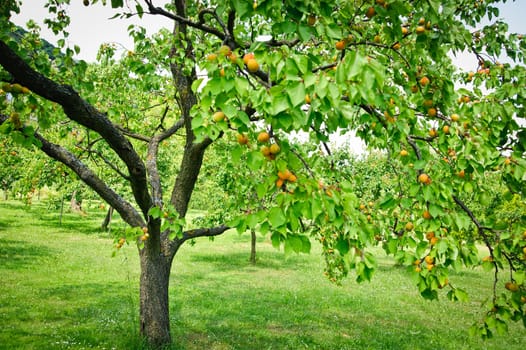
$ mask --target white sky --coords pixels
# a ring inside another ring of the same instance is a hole
[[[121,10],[111,9],[110,5],[104,6],[100,3],[86,7],[82,4],[83,0],[72,0],[68,10],[72,19],[69,29],[70,35],[68,42],[72,45],[77,44],[81,49],[80,58],[90,61],[94,61],[99,47],[102,43],[113,42],[118,43],[129,49],[133,49],[133,43],[127,34],[127,28],[131,23],[142,24],[151,34],[163,27],[172,28],[172,21],[162,16],[145,15],[141,20],[137,15],[129,19],[123,19],[117,18],[112,20],[108,19]],[[43,21],[47,14],[47,10],[42,6],[48,1],[44,0],[24,0],[20,15],[12,16],[15,23],[23,26],[29,19],[33,19],[42,26],[42,36],[52,43],[56,42],[53,33],[49,31]],[[513,2],[509,1],[505,4],[498,5],[501,9],[500,17],[504,18],[509,24],[509,31],[526,34],[526,0],[517,0]],[[457,64],[465,70],[476,69],[476,61],[463,58]],[[155,5],[161,6],[170,0],[156,0]]]

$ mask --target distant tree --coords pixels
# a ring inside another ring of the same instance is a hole
[[[495,272],[495,286],[483,324],[472,329],[485,337],[505,330],[507,321],[525,321],[526,216],[497,225],[491,212],[480,218],[470,206],[491,191],[487,176],[495,176],[518,203],[524,203],[526,174],[525,71],[524,62],[526,43],[520,34],[507,32],[507,25],[498,18],[497,1],[464,0],[422,1],[389,0],[333,1],[260,0],[200,1],[174,0],[161,9],[151,0],[126,2],[138,16],[155,15],[172,19],[174,28],[148,36],[142,27],[129,28],[136,47],[118,58],[118,48],[109,44],[101,48],[96,68],[73,58],[80,48],[67,46],[67,33],[69,0],[48,0],[49,17],[44,22],[60,37],[53,62],[44,48],[33,22],[22,40],[12,38],[17,28],[10,20],[11,12],[18,12],[19,0],[5,0],[0,7],[0,79],[10,99],[0,99],[0,130],[30,149],[31,145],[65,165],[119,213],[131,228],[126,239],[137,241],[141,264],[140,291],[140,331],[151,345],[160,347],[170,342],[168,287],[172,261],[184,241],[220,235],[230,228],[268,232],[273,243],[290,251],[309,251],[312,237],[322,242],[328,255],[327,275],[336,282],[353,269],[359,281],[370,279],[377,264],[370,248],[380,243],[413,273],[420,292],[426,298],[438,298],[438,288],[447,287],[450,300],[465,299],[467,293],[448,280],[448,269],[479,264],[477,244],[484,244],[490,255],[484,263]],[[271,197],[272,203],[247,214],[232,213],[232,219],[214,226],[194,227],[185,218],[209,146],[233,134],[244,134],[249,142],[232,146],[231,157],[259,176],[241,177],[235,186],[256,188],[256,202]],[[371,148],[380,149],[388,156],[396,188],[375,191],[368,208],[361,208],[360,181],[340,175],[340,169],[327,161],[329,135],[354,131]],[[462,51],[475,56],[478,63],[473,72],[458,72],[450,57]],[[299,132],[305,133],[308,147],[302,148],[292,141]],[[85,136],[72,145],[68,130],[79,129]],[[110,0],[113,8],[124,8],[124,0]],[[499,63],[496,59],[504,53],[513,63]],[[115,189],[123,183],[129,191]],[[504,277],[504,288],[496,282]]]

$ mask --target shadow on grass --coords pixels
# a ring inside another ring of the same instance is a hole
[[[290,266],[294,266],[294,268],[300,269],[310,265],[311,263],[309,258],[298,254],[290,255],[286,256],[283,252],[278,251],[272,252],[257,252],[257,261],[255,265],[250,264],[249,259],[250,253],[248,249],[246,252],[228,253],[222,254],[218,253],[214,255],[208,254],[193,254],[188,258],[192,262],[201,263],[214,265],[214,271],[218,272],[227,271],[259,268],[264,269],[272,269],[277,270],[290,269]]]
[[[237,288],[228,292],[235,297],[225,295],[218,284],[217,288],[210,288],[203,303],[209,303],[215,299],[215,304],[196,308],[202,310],[212,310],[201,313],[192,310],[192,306],[175,307],[172,313],[172,321],[175,343],[172,349],[367,349],[414,349],[423,348],[450,349],[447,337],[439,337],[432,328],[418,326],[418,319],[406,314],[394,319],[392,314],[384,312],[385,305],[372,306],[368,299],[343,295],[330,300],[323,300],[323,295],[311,295],[307,289],[304,293],[287,290],[276,292],[275,288]],[[201,302],[193,296],[193,302]]]
[[[0,210],[9,215],[2,215],[0,223],[0,230],[8,230],[10,226],[16,225],[21,226],[16,223],[31,217],[32,221],[37,221],[39,226],[60,230],[75,232],[87,235],[101,233],[100,226],[103,220],[103,216],[94,214],[87,216],[80,215],[82,214],[65,211],[62,216],[62,223],[60,220],[60,211],[50,211],[44,204],[39,203],[28,206],[23,203],[8,201],[10,202],[0,202]],[[12,210],[12,215],[8,214]]]
[[[91,348],[133,349],[141,341],[138,332],[138,304],[135,286],[125,282],[114,281],[102,283],[75,283],[50,286],[46,288],[34,289],[34,297],[39,303],[25,304],[21,307],[20,301],[13,300],[11,304],[6,303],[2,311],[6,321],[11,321],[9,332],[11,338],[5,340],[5,344],[0,344],[0,349],[31,348],[31,349],[68,348],[82,349]],[[28,332],[33,326],[45,323],[45,327],[37,327],[38,332]],[[25,343],[30,343],[32,347],[18,347]],[[0,330],[0,339],[2,339],[2,330]]]
[[[6,239],[0,239],[0,264],[2,268],[11,269],[17,269],[38,263],[40,259],[52,255],[54,252],[46,246],[42,246],[31,244],[25,241],[12,240]]]

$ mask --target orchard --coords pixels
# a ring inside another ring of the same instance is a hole
[[[349,275],[359,282],[371,280],[378,262],[371,249],[379,245],[412,275],[423,298],[436,299],[443,288],[451,300],[465,300],[470,292],[457,287],[449,271],[481,265],[494,274],[494,288],[470,332],[486,337],[506,330],[508,322],[526,322],[526,212],[507,215],[491,209],[492,198],[524,208],[526,194],[525,42],[521,33],[509,33],[494,0],[437,0],[421,1],[387,0],[338,1],[250,0],[209,1],[83,0],[85,6],[112,6],[117,18],[160,16],[170,19],[174,26],[150,35],[140,25],[128,28],[135,46],[126,50],[104,43],[94,64],[75,59],[82,47],[68,45],[68,25],[77,20],[68,13],[69,0],[48,0],[46,24],[56,35],[57,47],[46,46],[34,21],[22,32],[11,21],[23,0],[6,0],[0,6],[0,133],[38,157],[43,154],[64,165],[119,214],[129,227],[116,241],[116,250],[127,242],[136,242],[141,263],[140,292],[140,332],[152,346],[161,347],[171,342],[168,297],[168,285],[172,263],[184,242],[220,235],[233,227],[241,233],[251,229],[269,236],[274,246],[289,252],[309,252],[314,240],[323,246],[327,278],[336,284]],[[225,207],[223,215],[212,215],[196,224],[187,219],[189,204],[208,155],[220,141],[228,143],[215,167],[239,167],[238,176],[229,176],[229,191],[240,195]],[[388,159],[380,171],[390,180],[371,191],[363,191],[365,181],[355,179],[369,172],[349,174],[344,155],[331,148],[330,138],[345,138],[352,134]],[[452,59],[461,54],[476,58],[472,71],[460,71]],[[479,259],[479,250],[487,251],[487,258]]]

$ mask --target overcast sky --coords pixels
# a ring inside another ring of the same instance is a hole
[[[146,15],[141,19],[136,16],[129,19],[118,19],[108,20],[118,11],[102,5],[100,3],[86,7],[82,5],[83,0],[72,0],[69,10],[72,20],[69,30],[70,34],[69,41],[71,45],[75,44],[81,47],[80,58],[90,61],[94,61],[99,47],[102,43],[111,42],[118,43],[129,49],[133,49],[133,43],[127,34],[127,27],[133,23],[142,24],[151,34],[163,27],[171,29],[172,25],[171,21],[165,17]],[[44,0],[24,0],[20,15],[12,17],[18,25],[24,25],[28,19],[34,19],[42,26],[42,37],[55,44],[54,36],[42,22],[47,14],[46,9],[42,6],[48,1]],[[509,32],[526,33],[526,0],[516,0],[515,2],[509,1],[505,4],[500,5],[501,10],[500,17],[505,18],[510,25]],[[456,63],[466,70],[476,69],[476,61],[464,57]],[[170,0],[157,0],[155,4],[160,6]]]

